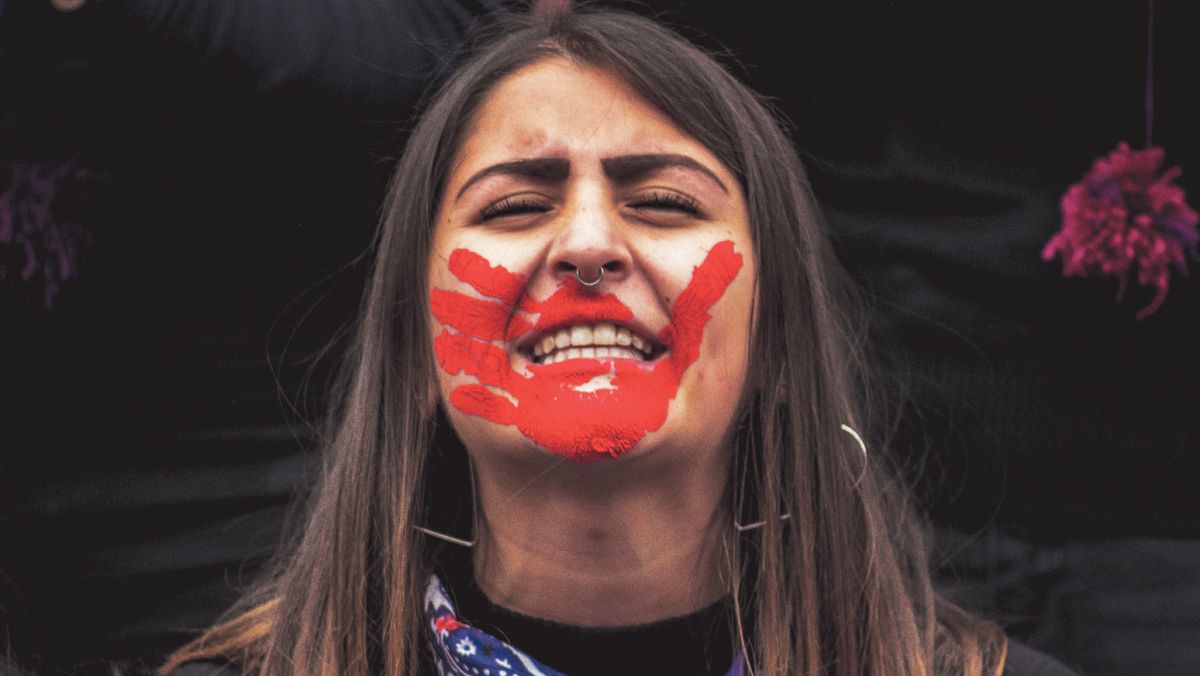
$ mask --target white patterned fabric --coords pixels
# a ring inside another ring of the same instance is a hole
[[[424,600],[425,630],[433,660],[440,675],[485,676],[566,676],[565,674],[542,664],[505,642],[483,631],[459,621],[456,609],[440,579],[435,575],[430,577]],[[744,676],[743,659],[739,656],[728,671],[726,676]]]

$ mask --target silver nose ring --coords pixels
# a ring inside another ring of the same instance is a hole
[[[586,281],[582,277],[580,268],[576,268],[575,273],[578,280],[584,287],[593,287],[597,285],[602,281],[605,270],[606,269],[602,266],[598,268],[598,275],[594,280]]]

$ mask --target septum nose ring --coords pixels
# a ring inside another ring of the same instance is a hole
[[[589,281],[585,281],[581,273],[581,269],[577,267],[575,270],[576,277],[581,284],[586,287],[593,287],[599,284],[602,280],[604,275],[605,269],[602,265],[598,269],[597,277],[593,280]]]

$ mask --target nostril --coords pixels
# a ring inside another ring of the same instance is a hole
[[[588,280],[585,280],[585,276],[581,269],[577,268],[575,272],[575,276],[582,285],[588,287],[592,287],[598,285],[603,279],[606,269],[602,266],[596,270],[593,277]]]
[[[577,264],[567,261],[560,261],[554,266],[560,276],[574,276],[586,287],[596,286],[608,275],[621,272],[625,267],[620,260],[611,260],[602,264],[589,263]]]
[[[560,261],[555,266],[558,271],[566,273],[573,274],[578,270],[580,270],[580,266],[574,264],[566,261]],[[607,272],[616,272],[623,268],[623,264],[619,261],[613,260],[603,264],[597,267],[604,269]],[[591,266],[586,265],[582,267],[585,270],[592,269]]]

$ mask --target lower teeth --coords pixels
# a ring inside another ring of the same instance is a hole
[[[572,348],[559,350],[538,359],[535,363],[548,365],[571,359],[581,358],[588,359],[621,358],[644,361],[648,358],[644,353],[630,348],[616,346],[607,348]]]

